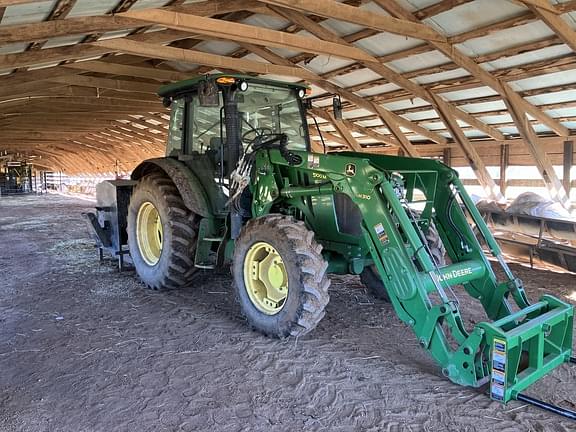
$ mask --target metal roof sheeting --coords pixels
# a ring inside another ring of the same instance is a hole
[[[480,65],[487,71],[501,75],[504,71],[509,76],[503,76],[514,90],[528,93],[526,100],[536,105],[570,104],[564,107],[542,108],[552,117],[563,119],[576,118],[576,89],[553,91],[532,95],[536,90],[565,85],[576,86],[576,53],[558,39],[556,33],[517,2],[508,0],[474,0],[455,6],[451,9],[427,18],[422,21],[447,36],[455,36],[464,41],[455,45],[463,54],[473,57],[493,56],[490,60]],[[445,80],[464,84],[460,89],[443,88],[439,93],[447,101],[460,101],[477,98],[492,97],[487,102],[459,104],[459,108],[467,112],[477,114],[477,118],[505,133],[517,134],[511,118],[506,112],[506,106],[497,96],[495,91],[476,82],[467,70],[455,66],[449,57],[431,48],[426,52],[395,59],[386,65],[395,72],[409,75],[411,80],[425,88]],[[357,95],[367,98],[378,95],[378,103],[393,111],[423,108],[400,114],[405,118],[447,137],[446,126],[437,117],[429,102],[408,95],[396,84],[388,83],[378,74],[368,69],[358,68],[337,76],[330,75],[329,81],[339,86],[354,88]],[[424,45],[422,40],[383,32],[353,42],[355,46],[376,57],[386,56]],[[46,19],[58,4],[57,0],[37,2],[6,7],[0,26],[18,25],[38,23]],[[77,0],[65,18],[83,17],[108,14],[119,5],[120,0]],[[299,65],[320,76],[355,64],[355,61],[327,55],[318,55]],[[236,53],[242,46],[233,41],[204,40],[193,46],[194,50],[226,56]],[[281,31],[291,24],[286,19],[276,16],[254,13],[239,21],[249,25]],[[319,24],[342,37],[364,30],[363,26],[333,19],[325,19]],[[75,34],[69,36],[50,38],[39,49],[72,46],[86,39],[87,34]],[[471,38],[460,36],[488,25],[516,18],[523,18],[508,28]],[[415,11],[438,4],[440,0],[394,0],[409,11]],[[540,63],[539,67],[545,68],[548,62],[565,69],[533,76],[523,73],[523,66]],[[504,50],[525,45],[534,42],[542,42],[542,48],[500,58],[496,54]],[[137,0],[130,10],[163,7],[170,0]],[[194,73],[198,66],[168,60],[159,67]],[[29,43],[10,43],[0,47],[0,55],[24,52],[29,47]],[[122,29],[98,34],[100,40],[120,38],[130,34],[136,29]],[[371,112],[348,105],[344,117],[374,116]],[[274,53],[286,58],[303,54],[295,49],[271,47]],[[358,122],[362,126],[380,126],[374,130],[386,134],[390,133],[377,118]],[[363,10],[388,15],[381,7],[370,1],[365,1],[359,6]],[[576,11],[561,16],[572,28],[576,28]],[[485,133],[467,127],[464,132],[468,137],[486,137]],[[39,61],[31,70],[58,65],[60,62]],[[330,107],[331,99],[327,97],[314,103],[320,107]],[[144,32],[161,31],[163,27],[143,25]],[[409,138],[414,141],[429,139],[410,131]],[[258,55],[250,54],[241,58],[262,62]],[[267,77],[295,82],[299,79],[268,75]],[[537,124],[536,131],[550,133],[549,127]],[[311,85],[314,95],[324,94],[325,90]],[[573,129],[575,121],[562,121],[564,125]],[[204,0],[188,0],[182,4],[200,3]],[[567,0],[549,0],[554,4],[564,4]],[[304,31],[298,31],[300,36],[315,37]],[[372,138],[359,138],[361,142],[372,142]],[[0,74],[9,72],[0,66]],[[91,60],[101,56],[85,56]],[[395,99],[386,101],[388,94]]]

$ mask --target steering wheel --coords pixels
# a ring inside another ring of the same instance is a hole
[[[243,144],[249,144],[253,142],[256,138],[261,137],[273,135],[275,134],[271,128],[261,127],[263,128],[253,128],[249,130],[243,134],[241,139]]]

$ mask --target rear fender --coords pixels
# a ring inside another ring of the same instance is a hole
[[[183,163],[175,159],[169,158],[156,158],[144,161],[134,169],[131,175],[132,180],[138,180],[144,176],[153,172],[158,171],[162,172],[173,181],[181,196],[186,207],[193,212],[202,217],[212,217],[210,204],[203,187],[195,174]]]

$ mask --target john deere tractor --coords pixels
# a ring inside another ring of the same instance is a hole
[[[573,307],[549,294],[530,305],[522,285],[504,261],[500,250],[454,170],[435,160],[346,152],[328,154],[311,152],[307,120],[307,87],[246,76],[218,74],[167,85],[158,92],[171,111],[166,157],[144,161],[133,172],[134,187],[127,212],[128,247],[136,270],[143,282],[153,289],[178,288],[188,285],[194,272],[231,265],[239,306],[252,327],[271,337],[301,336],[313,330],[323,317],[329,298],[329,273],[359,275],[370,291],[387,299],[400,319],[414,331],[422,348],[428,351],[446,376],[455,383],[476,387],[489,384],[492,398],[503,402],[522,397],[521,391],[563,363],[572,360]],[[460,314],[456,286],[477,300],[490,320],[467,330]],[[499,281],[482,247],[486,248],[506,275]]]

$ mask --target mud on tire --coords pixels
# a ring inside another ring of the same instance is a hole
[[[133,191],[128,211],[128,243],[131,256],[140,279],[151,289],[170,289],[179,288],[186,285],[195,270],[194,263],[197,235],[197,216],[186,208],[176,187],[169,178],[160,173],[153,173],[142,178]],[[137,218],[140,207],[147,202],[152,203],[159,213],[163,231],[162,248],[158,262],[154,265],[148,264],[143,258],[138,245],[137,236]]]
[[[239,237],[236,241],[232,270],[234,278],[237,299],[243,314],[252,328],[270,337],[283,338],[289,336],[301,336],[313,330],[325,314],[325,308],[329,300],[328,290],[330,282],[327,276],[328,263],[324,259],[321,253],[322,247],[314,239],[314,233],[306,228],[305,224],[291,217],[280,215],[267,215],[250,221],[244,226]],[[244,277],[244,263],[250,248],[258,242],[265,242],[272,246],[281,257],[286,270],[288,282],[288,293],[281,310],[273,315],[268,315],[257,308],[248,295]]]

